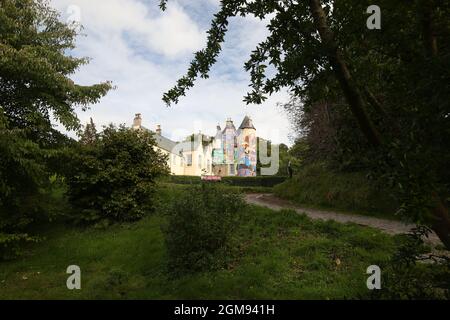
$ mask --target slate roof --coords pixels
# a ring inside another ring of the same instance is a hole
[[[144,127],[140,127],[148,131],[153,134],[153,136],[155,139],[158,147],[167,151],[170,152],[174,149],[177,144],[177,142],[175,142],[161,135],[155,133],[155,132]]]
[[[252,120],[247,116],[245,116],[239,128],[240,129],[245,129],[247,128],[254,129],[256,130],[254,126],[253,125]]]

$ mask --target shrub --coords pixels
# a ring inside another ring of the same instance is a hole
[[[400,245],[391,259],[383,268],[382,290],[373,290],[371,297],[373,299],[387,299],[391,300],[418,299],[441,299],[448,300],[450,297],[450,258],[445,253],[441,254],[435,251],[430,253],[430,248],[425,245],[424,238],[432,231],[428,228],[423,226],[418,226],[409,233],[398,237],[401,241]]]
[[[167,180],[169,182],[179,184],[200,184],[202,181],[200,176],[196,176],[178,175],[172,175],[163,180]]]
[[[155,142],[150,132],[131,130],[122,125],[118,128],[111,125],[103,130],[95,142],[87,144],[79,144],[73,151],[73,158],[71,162],[71,171],[67,179],[69,199],[76,211],[74,216],[79,222],[90,223],[105,223],[134,221],[139,219],[153,208],[152,196],[155,190],[154,182],[157,177],[167,172],[166,157],[154,148]]]
[[[263,176],[249,177],[231,176],[222,177],[222,183],[233,186],[250,187],[272,187],[285,181],[287,177],[279,176]],[[197,176],[174,176],[169,176],[168,180],[173,183],[182,184],[199,184],[202,182],[201,177]]]
[[[272,187],[285,181],[287,177],[279,176],[264,176],[248,177],[230,176],[221,178],[223,182],[233,186],[242,186],[265,187]]]
[[[226,266],[227,260],[230,256],[230,241],[238,220],[238,212],[246,205],[241,195],[213,184],[203,183],[191,188],[174,200],[167,209],[168,221],[163,228],[168,255],[168,267],[170,272],[174,274],[212,270]]]

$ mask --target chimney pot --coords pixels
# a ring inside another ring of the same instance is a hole
[[[136,113],[138,114],[135,114],[135,117],[133,121],[133,127],[134,129],[138,129],[141,128],[142,122],[142,118],[140,113]]]

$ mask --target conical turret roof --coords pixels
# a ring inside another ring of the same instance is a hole
[[[240,129],[245,129],[247,128],[254,129],[256,130],[251,119],[247,116],[245,116],[239,128]]]

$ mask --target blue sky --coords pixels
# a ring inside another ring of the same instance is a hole
[[[258,42],[262,41],[267,34],[266,22],[252,17],[232,19],[224,48],[208,79],[197,81],[195,87],[189,91],[186,97],[182,97],[178,105],[167,108],[161,100],[162,94],[173,86],[178,78],[184,74],[195,51],[203,48],[212,16],[218,9],[218,0],[170,0],[166,12],[159,11],[159,0],[52,0],[50,4],[60,12],[63,20],[79,19],[84,28],[83,35],[77,39],[77,47],[72,54],[78,56],[86,56],[92,59],[88,65],[82,67],[72,78],[79,83],[87,85],[108,80],[118,87],[86,112],[78,111],[79,117],[84,124],[91,116],[98,125],[105,125],[111,122],[131,125],[135,113],[142,113],[143,125],[151,129],[161,124],[164,136],[178,140],[191,133],[200,131],[207,134],[214,134],[217,123],[223,126],[227,117],[231,117],[238,126],[246,114],[252,117],[259,136],[278,142],[290,144],[290,126],[286,116],[277,103],[287,102],[288,96],[286,91],[278,93],[261,105],[245,105],[242,100],[248,88],[249,76],[243,69],[243,65]]]

